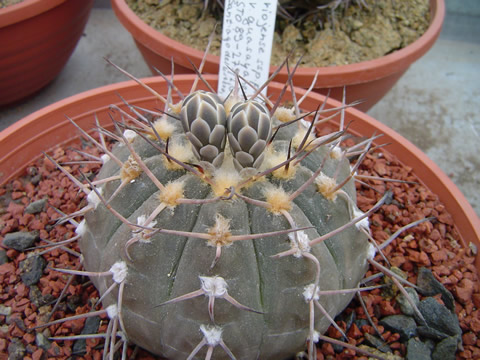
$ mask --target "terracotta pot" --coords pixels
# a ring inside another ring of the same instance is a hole
[[[52,81],[63,68],[76,46],[82,34],[93,4],[93,0],[25,0],[15,5],[0,9],[0,106],[15,102],[36,92]]]
[[[319,69],[319,75],[316,82],[315,90],[324,94],[331,88],[331,96],[338,100],[342,98],[343,87],[347,86],[347,101],[352,102],[360,99],[365,100],[356,108],[366,111],[379,101],[393,86],[405,72],[411,64],[425,54],[432,46],[438,37],[445,17],[445,7],[444,0],[430,0],[431,16],[431,24],[427,31],[413,43],[402,49],[377,59],[347,65],[327,67],[302,67],[297,70],[294,77],[294,85],[308,89],[312,82],[315,74]],[[187,58],[191,59],[198,67],[205,52],[191,48],[160,33],[141,20],[128,6],[124,0],[111,0],[112,7],[116,15],[125,28],[130,32],[136,44],[155,76],[154,68],[158,69],[168,75],[171,70],[171,58],[175,63],[175,73],[193,73],[192,68]],[[220,60],[218,56],[209,55],[203,72],[217,74]],[[288,77],[286,68],[279,73],[275,80],[284,83]],[[270,74],[274,71],[276,67],[270,67]]]
[[[96,114],[103,126],[111,126],[111,121],[108,115],[110,103],[125,108],[117,93],[130,103],[142,107],[152,108],[162,106],[151,94],[134,82],[128,81],[88,91],[68,98],[40,110],[12,125],[0,133],[0,184],[22,173],[23,169],[33,160],[57,145],[70,141],[78,135],[77,131],[65,117],[67,115],[83,128],[91,130],[94,126],[94,114]],[[346,121],[350,122],[350,132],[358,136],[369,136],[375,133],[382,133],[381,142],[391,144],[385,149],[393,154],[404,164],[412,167],[422,183],[437,195],[444,204],[454,220],[464,246],[472,242],[480,249],[480,220],[461,192],[436,164],[414,145],[396,132],[361,111],[351,108],[346,110]],[[319,104],[326,99],[322,94],[312,93],[303,102],[302,107],[307,110],[315,110]],[[184,93],[188,93],[194,78],[192,75],[178,75],[175,79],[176,86]],[[157,78],[145,78],[144,82],[160,93],[166,94],[167,86],[164,80]],[[277,97],[283,87],[278,83],[273,83],[269,88],[269,96]],[[206,80],[215,87],[219,78],[215,75],[205,75]],[[339,102],[333,99],[328,99],[326,108],[340,106]],[[305,90],[297,88],[297,99],[304,94]],[[480,258],[476,258],[476,266],[480,271]],[[339,118],[331,121],[338,122]]]

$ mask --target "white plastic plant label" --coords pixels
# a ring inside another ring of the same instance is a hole
[[[232,69],[258,89],[268,78],[277,5],[277,0],[225,0],[224,11],[219,79],[217,93],[224,98],[231,92],[234,87],[236,76]],[[251,94],[255,91],[248,85],[241,81],[246,94]]]

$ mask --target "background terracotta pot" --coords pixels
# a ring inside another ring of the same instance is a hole
[[[69,141],[78,136],[78,132],[64,115],[68,116],[84,129],[92,129],[95,123],[94,114],[96,114],[103,126],[111,126],[111,121],[108,115],[110,103],[125,108],[124,104],[117,95],[119,94],[131,104],[148,108],[160,107],[163,105],[143,88],[131,80],[91,90],[71,97],[44,108],[19,121],[0,133],[0,185],[22,173],[23,169],[35,158],[42,156],[42,152]],[[394,131],[361,111],[351,108],[346,110],[346,121],[350,122],[350,133],[359,136],[369,136],[375,133],[384,134],[380,142],[389,144],[386,150],[392,153],[404,164],[412,167],[422,183],[437,195],[444,204],[454,220],[464,246],[472,242],[480,249],[480,220],[463,195],[442,170],[420,150],[410,142]],[[325,100],[324,96],[317,93],[310,93],[301,106],[307,110],[315,110],[319,104]],[[191,75],[176,75],[175,84],[182,92],[187,94],[195,77]],[[157,78],[145,78],[145,83],[161,93],[166,93],[167,85],[164,80]],[[273,83],[269,88],[269,96],[277,97],[283,87],[278,83]],[[215,87],[219,78],[215,75],[205,75],[206,80]],[[329,98],[326,108],[336,107],[341,104],[337,101]],[[303,95],[306,91],[296,88],[297,98]],[[480,270],[480,258],[476,258],[476,267]],[[338,118],[332,122],[338,123]]]
[[[93,4],[93,0],[25,0],[17,4],[0,9],[0,106],[15,102],[36,92],[53,80],[62,69],[69,58],[82,34]]]
[[[338,100],[342,98],[343,87],[347,86],[347,101],[364,100],[357,108],[364,111],[368,110],[388,92],[404,73],[412,63],[425,54],[432,46],[439,36],[445,15],[445,5],[444,0],[430,0],[431,16],[431,24],[427,31],[413,43],[402,49],[377,59],[347,65],[328,67],[302,67],[297,70],[294,77],[294,85],[308,89],[312,82],[317,69],[319,73],[315,86],[315,90],[325,94],[328,88],[332,89],[331,96]],[[141,20],[128,6],[124,0],[111,0],[112,7],[119,20],[131,34],[136,44],[153,73],[155,67],[167,75],[171,70],[171,59],[175,60],[175,73],[193,73],[192,68],[187,58],[191,59],[198,67],[205,52],[191,48],[160,33]],[[220,60],[218,56],[209,55],[203,72],[217,74]],[[276,81],[285,82],[288,77],[286,68],[276,77]],[[270,74],[274,71],[276,67],[271,67]]]

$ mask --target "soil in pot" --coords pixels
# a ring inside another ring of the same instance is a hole
[[[378,0],[376,1],[366,1],[368,7],[360,5],[363,1],[354,2],[346,9],[340,7],[332,14],[329,8],[314,16],[306,17],[304,21],[291,23],[277,16],[277,21],[271,60],[271,65],[279,65],[294,48],[293,61],[297,61],[303,54],[301,65],[309,67],[319,67],[351,64],[378,58],[400,49],[412,43],[426,31],[429,25],[430,16],[428,0],[406,0],[402,1]],[[170,38],[202,51],[206,48],[210,34],[215,30],[215,36],[210,52],[216,55],[220,54],[222,26],[221,15],[217,14],[203,13],[204,1],[175,1],[125,0],[131,9],[144,21]]]
[[[359,207],[364,211],[371,207],[386,190],[392,191],[392,197],[370,220],[373,237],[380,244],[401,227],[420,218],[434,216],[435,220],[425,222],[404,232],[384,250],[392,266],[397,268],[409,281],[423,288],[428,284],[435,289],[427,293],[419,293],[420,300],[432,302],[442,310],[451,309],[458,318],[464,349],[457,352],[457,359],[475,359],[480,357],[480,290],[477,270],[474,265],[475,251],[473,247],[462,247],[451,217],[436,195],[418,183],[414,170],[398,162],[394,156],[382,148],[367,156],[359,170],[359,175],[364,177],[357,185]],[[32,244],[0,249],[0,358],[20,359],[25,358],[40,359],[49,357],[66,358],[76,355],[85,359],[100,359],[103,347],[101,339],[75,340],[48,340],[53,336],[65,336],[106,331],[106,316],[71,321],[33,330],[35,326],[45,323],[53,309],[53,305],[65,289],[62,300],[53,315],[52,320],[89,312],[100,295],[86,278],[76,277],[68,284],[68,277],[50,269],[57,267],[79,268],[78,248],[75,242],[36,256],[38,264],[27,260],[32,258],[26,250]],[[48,245],[50,241],[57,242],[74,236],[75,226],[68,223],[55,226],[55,220],[61,217],[57,209],[64,213],[72,213],[85,205],[85,198],[64,174],[59,171],[51,161],[43,157],[26,168],[23,175],[0,187],[1,210],[0,231],[4,243],[6,235],[20,232],[31,235],[34,245]],[[386,319],[405,312],[398,290],[393,286],[362,293],[363,306],[355,299],[336,321],[348,334],[350,344],[372,348],[388,349],[397,356],[405,356],[414,347],[439,345],[449,335],[435,341],[417,333],[412,337],[393,327]],[[59,147],[49,154],[58,162],[62,163],[77,177],[80,170],[92,179],[100,167],[100,163],[80,163],[91,159],[72,149]],[[318,345],[318,359],[368,359],[348,349],[323,342]],[[85,142],[75,146],[96,157],[100,155],[97,149]],[[341,340],[340,333],[331,326],[326,335]],[[155,359],[152,355],[140,350],[136,359]],[[398,182],[369,179],[368,175],[404,181]],[[383,341],[365,317],[368,311]],[[377,278],[372,283],[385,283],[390,281]],[[375,260],[385,265],[385,261],[378,254]],[[379,272],[371,268],[367,275]],[[129,357],[134,352],[133,348],[129,348]]]

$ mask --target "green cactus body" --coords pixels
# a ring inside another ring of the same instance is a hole
[[[318,290],[355,288],[367,270],[366,260],[370,246],[363,232],[352,226],[323,242],[310,246],[308,242],[337,228],[352,220],[352,202],[340,194],[322,195],[320,179],[313,181],[290,202],[288,197],[305,184],[321,166],[323,179],[336,177],[338,183],[351,173],[348,161],[332,156],[331,146],[320,146],[297,164],[291,163],[267,175],[256,178],[256,174],[286,160],[291,139],[295,137],[298,125],[282,127],[271,144],[265,145],[272,131],[264,128],[255,140],[236,140],[240,145],[222,155],[225,140],[216,134],[214,151],[199,162],[211,157],[216,163],[214,167],[204,167],[206,173],[195,174],[177,166],[160,153],[142,137],[137,136],[130,140],[130,145],[165,188],[163,193],[144,172],[129,180],[108,204],[133,224],[142,224],[155,211],[155,218],[147,224],[152,228],[134,231],[116,217],[101,203],[85,217],[80,245],[86,270],[104,272],[119,263],[128,265],[121,300],[121,324],[129,340],[154,353],[171,359],[204,358],[213,349],[213,359],[282,359],[304,350],[310,333],[310,308],[306,289],[315,283],[318,273],[316,259],[320,268]],[[352,298],[352,294],[319,296],[319,301],[332,317],[342,311]],[[177,120],[170,119],[176,131],[170,136],[169,149],[177,145],[194,162],[189,143]],[[239,152],[266,145],[264,151],[252,150],[251,162],[255,167],[244,169],[233,161]],[[98,178],[106,178],[119,174],[119,166],[110,159],[105,164]],[[316,309],[314,320],[315,331],[324,332],[331,323]],[[114,282],[111,277],[94,277],[94,283],[103,295]],[[118,144],[113,153],[122,161],[132,158],[126,144]],[[106,200],[116,191],[120,181],[102,184],[102,193]],[[103,303],[105,308],[118,302],[119,294],[117,289],[104,296]],[[303,228],[299,231],[241,240],[242,235],[268,233]],[[237,124],[222,122],[223,115],[207,123],[230,129]],[[341,190],[355,200],[354,182],[348,181]],[[205,95],[211,105],[204,114],[221,105],[212,103],[213,97]],[[292,249],[297,251],[291,255],[280,257],[273,256]],[[258,107],[260,123],[265,120],[264,108]],[[232,132],[225,130],[228,146]],[[274,116],[271,124],[279,125]],[[196,199],[201,201],[185,201],[181,199]],[[202,239],[194,234],[205,234]],[[166,145],[155,140],[162,148]]]

